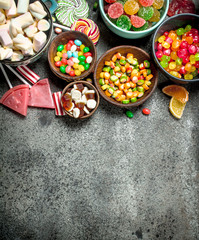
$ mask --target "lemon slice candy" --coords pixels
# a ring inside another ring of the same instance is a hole
[[[169,108],[170,111],[172,115],[178,119],[180,119],[182,117],[184,109],[185,109],[186,102],[184,103],[180,102],[180,101],[173,97],[172,97],[170,101]]]

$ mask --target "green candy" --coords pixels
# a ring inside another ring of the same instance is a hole
[[[60,72],[65,73],[66,73],[65,68],[67,67],[63,66],[60,66]]]
[[[104,79],[99,79],[99,83],[102,87],[105,83]]]
[[[80,62],[84,62],[86,59],[87,58],[83,55],[82,55],[78,57],[78,59]]]
[[[131,101],[127,99],[125,100],[123,100],[122,102],[123,104],[127,104]]]
[[[154,14],[154,10],[153,7],[149,6],[150,7],[142,7],[144,6],[140,7],[138,12],[138,16],[146,20],[146,21],[150,19],[153,15]]]
[[[80,65],[85,66],[86,63],[84,61],[80,61],[79,64]]]
[[[128,111],[130,110],[126,111],[126,116],[129,118],[133,118],[134,114],[130,111]]]
[[[180,28],[176,30],[176,34],[180,36],[184,34],[185,32],[184,28]]]
[[[163,56],[161,59],[163,61],[168,61],[169,63],[170,59],[170,56],[164,55]]]
[[[133,98],[131,98],[131,102],[133,103],[137,101],[137,98],[135,97]]]
[[[196,53],[195,56],[195,61],[199,61],[199,53]]]
[[[57,51],[60,52],[64,49],[64,45],[60,45],[57,47]]]
[[[182,58],[180,58],[178,57],[175,61],[176,65],[181,65],[182,63]]]
[[[167,68],[169,64],[168,65],[168,61],[160,61],[160,65],[164,68]]]
[[[191,30],[192,28],[192,26],[191,25],[187,25],[185,28],[185,32],[187,32]]]
[[[90,64],[89,63],[85,63],[84,67],[86,71],[87,70],[90,68]]]
[[[131,21],[129,17],[125,15],[122,15],[117,19],[116,24],[119,28],[126,30],[130,30],[132,23],[131,25]]]
[[[139,28],[135,28],[133,25],[132,28],[134,31],[142,31],[146,30],[149,26],[148,22],[146,22],[143,26]]]
[[[85,47],[83,50],[84,53],[86,53],[90,51],[89,47]]]

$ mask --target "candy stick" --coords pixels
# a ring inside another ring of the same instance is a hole
[[[52,24],[56,27],[58,27],[64,30],[69,31],[70,29],[70,28],[56,23],[54,23]]]
[[[26,65],[22,65],[20,66],[19,66],[16,68],[19,73],[20,73],[28,80],[33,84],[35,84],[40,78],[41,77],[34,72],[28,67]]]
[[[26,84],[30,87],[28,88],[31,88],[31,85],[22,77],[11,67],[9,65],[5,65],[8,69],[12,71],[19,79],[20,80],[25,84]]]
[[[61,105],[61,96],[62,92],[60,91],[58,92],[53,93],[53,97],[55,108],[55,115],[60,116],[66,115],[66,114],[63,110],[62,106]]]
[[[0,62],[0,67],[8,84],[10,88],[14,88],[13,87],[7,75],[7,73],[6,73],[4,68],[2,64]]]

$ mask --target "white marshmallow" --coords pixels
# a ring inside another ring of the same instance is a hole
[[[35,53],[33,49],[33,47],[32,47],[28,49],[23,51],[22,49],[22,54],[25,56],[33,56]]]
[[[85,86],[82,92],[82,94],[85,94],[88,90],[87,86],[86,88]]]
[[[3,47],[12,47],[13,43],[13,42],[10,36],[7,31],[8,30],[2,29],[0,31],[0,41]]]
[[[87,102],[87,107],[90,109],[94,109],[96,106],[96,101],[93,99],[89,99]]]
[[[73,89],[72,88],[71,92],[72,99],[76,100],[74,101],[81,100],[81,92],[79,90]]]
[[[83,109],[86,114],[89,114],[90,113],[88,109],[86,107],[85,105]]]
[[[74,108],[73,110],[73,114],[74,118],[78,118],[80,114],[80,109],[78,108]]]
[[[20,50],[25,51],[31,48],[32,47],[32,43],[29,38],[25,37],[23,36],[25,35],[19,34],[13,39],[13,43],[16,48]]]
[[[25,28],[34,23],[33,17],[32,16],[30,12],[27,12],[13,19],[17,25],[18,24],[21,28]]]
[[[44,18],[47,14],[47,13],[44,9],[42,5],[39,1],[35,1],[35,2],[29,5],[29,9],[31,13],[35,18],[40,20]]]
[[[50,24],[46,19],[43,19],[39,20],[39,21],[37,25],[38,30],[41,31],[45,31],[49,30],[50,26]]]
[[[0,48],[0,60],[8,59],[12,57],[13,51],[13,50],[9,48],[3,49],[5,48]]]
[[[29,0],[18,0],[17,7],[17,13],[20,14],[28,12],[29,2]]]
[[[47,40],[47,37],[45,33],[41,31],[37,33],[36,33],[33,38],[33,48],[35,52],[39,52],[43,47],[45,44]]]
[[[16,4],[14,0],[11,0],[11,6],[8,10],[4,11],[6,12],[6,16],[9,18],[16,16],[17,13]]]
[[[1,8],[0,11],[0,25],[7,23],[6,22],[6,18],[3,10]]]
[[[0,25],[0,29],[3,29],[7,31],[8,32],[9,32],[10,22],[10,20],[6,20],[8,21],[4,24],[2,25]]]
[[[21,61],[19,60],[23,59],[23,54],[19,51],[14,51],[11,58],[11,61]]]
[[[9,9],[11,6],[11,0],[0,0],[0,8],[5,9]]]
[[[25,34],[26,32],[27,37],[32,38],[33,38],[33,36],[38,32],[38,28],[34,25],[36,24],[33,24],[24,29]]]
[[[9,27],[9,31],[12,38],[17,36],[19,34],[23,34],[23,31],[21,27],[15,20],[16,19],[11,19],[10,26]]]

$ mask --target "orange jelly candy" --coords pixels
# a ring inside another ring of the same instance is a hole
[[[137,2],[134,0],[128,0],[124,5],[124,10],[126,14],[133,15],[137,13],[139,9],[139,5],[138,2]]]
[[[172,44],[172,47],[175,49],[179,48],[180,46],[181,41],[179,40],[174,40]]]
[[[176,60],[178,58],[177,53],[176,51],[172,51],[170,55],[173,60]]]
[[[186,71],[190,71],[192,66],[192,64],[188,62],[188,63],[185,64],[185,69]]]
[[[193,42],[193,38],[191,36],[187,36],[189,37],[186,37],[186,42],[187,40],[188,44],[192,44]]]
[[[177,33],[176,35],[175,30],[174,32],[173,30],[169,32],[168,37],[169,37],[174,40],[177,38]]]

